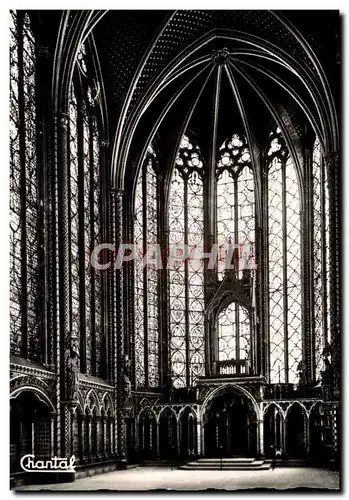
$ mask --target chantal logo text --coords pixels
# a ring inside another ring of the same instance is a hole
[[[34,455],[29,454],[22,457],[20,463],[23,470],[27,472],[44,472],[75,473],[75,457],[73,454],[68,461],[68,458],[54,457],[48,460],[36,460]]]

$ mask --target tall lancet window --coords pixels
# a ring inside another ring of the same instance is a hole
[[[38,333],[39,314],[38,293],[39,256],[38,234],[41,229],[38,224],[39,208],[39,185],[36,143],[36,110],[35,91],[36,48],[28,14],[11,12],[10,11],[10,283],[10,308],[11,352],[20,356],[36,358],[40,352],[40,337]]]
[[[170,300],[170,354],[173,385],[177,388],[193,385],[197,377],[204,375],[204,272],[202,256],[204,239],[203,184],[203,165],[199,149],[191,143],[187,136],[183,136],[171,183],[169,203],[169,236],[170,248],[177,247],[177,255],[181,253],[180,246],[185,245],[189,248],[190,256],[186,260],[180,259],[169,265]]]
[[[313,170],[313,246],[314,263],[313,268],[314,304],[314,329],[315,351],[315,376],[319,380],[322,367],[322,359],[321,354],[327,342],[330,342],[329,299],[328,279],[329,267],[328,257],[329,255],[329,204],[326,168],[322,159],[321,148],[318,138],[314,142],[312,162]]]
[[[151,263],[156,254],[156,246],[158,242],[158,190],[155,166],[156,158],[154,150],[150,145],[137,182],[135,197],[135,211],[134,240],[137,247],[139,257],[136,261],[135,270],[135,313],[135,345],[136,379],[137,385],[143,387],[157,387],[159,383],[159,310],[158,271],[155,264]],[[143,265],[143,259],[148,260],[147,265]]]
[[[80,267],[79,258],[80,254],[79,245],[79,171],[78,148],[78,105],[76,95],[73,87],[72,87],[70,99],[69,120],[69,135],[70,157],[70,234],[71,256],[71,328],[72,334],[80,338],[81,315],[80,314]]]
[[[268,244],[269,266],[269,325],[270,347],[270,383],[298,383],[298,365],[302,358],[302,344],[301,299],[302,295],[301,278],[301,241],[300,196],[296,170],[286,147],[279,128],[275,132],[271,133],[269,147],[267,152],[268,160]]]
[[[102,377],[105,375],[102,363],[104,348],[103,321],[102,274],[91,266],[90,257],[93,250],[102,240],[101,168],[100,155],[99,109],[98,96],[95,89],[90,87],[87,70],[88,66],[85,48],[83,45],[78,57],[78,67],[80,74],[77,80],[82,84],[76,87],[72,86],[70,99],[70,118],[69,133],[70,159],[69,163],[70,171],[69,183],[70,195],[70,202],[71,288],[71,331],[73,335],[80,339],[80,372]]]
[[[255,232],[255,199],[254,180],[249,149],[245,138],[235,133],[230,140],[226,140],[221,147],[219,159],[216,171],[217,201],[217,242],[219,246],[218,275],[221,280],[224,275],[227,256],[224,245],[229,244],[236,245],[234,255],[234,264],[239,270],[241,276],[242,268],[251,264],[254,256]]]
[[[251,338],[251,325],[249,316],[246,309],[233,302],[226,309],[222,311],[218,318],[218,361],[241,360],[247,360],[250,358]]]

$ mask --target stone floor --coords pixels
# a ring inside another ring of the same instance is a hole
[[[292,467],[271,469],[267,471],[190,471],[167,468],[143,467],[107,473],[86,478],[78,479],[72,483],[19,487],[16,491],[61,490],[77,491],[96,490],[142,491],[157,489],[178,490],[195,490],[216,489],[231,490],[257,488],[285,489],[290,488],[315,488],[335,490],[339,488],[339,473],[329,470],[313,468],[300,468]]]

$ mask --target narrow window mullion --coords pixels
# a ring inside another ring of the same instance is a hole
[[[148,360],[148,287],[147,270],[147,266],[144,266],[143,271],[143,286],[144,320],[144,359],[145,381],[145,386],[148,387],[149,383]],[[146,161],[144,161],[142,166],[143,200],[143,259],[146,255],[147,251],[147,237],[148,233],[147,228],[147,217],[148,213],[147,206],[147,174]]]
[[[233,177],[234,181],[234,239],[233,244],[235,245],[239,244],[238,237],[239,239],[239,209],[238,205],[239,201],[238,194],[238,175]],[[236,359],[239,360],[240,358],[240,341],[239,334],[240,336],[239,319],[239,307],[236,303],[235,310],[235,324],[236,346]],[[237,278],[239,275],[239,248],[234,247],[234,264]]]

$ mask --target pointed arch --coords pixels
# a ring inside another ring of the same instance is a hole
[[[163,406],[160,410],[157,416],[158,421],[160,421],[162,414],[164,414],[164,412],[167,412],[171,414],[176,420],[177,422],[177,415],[173,407],[168,405],[169,406]]]
[[[203,262],[201,258],[204,239],[204,228],[203,193],[204,172],[200,149],[196,144],[191,142],[187,135],[183,135],[171,183],[169,203],[169,243],[171,255],[183,255],[185,245],[190,257],[184,260],[176,260],[172,259],[168,267],[170,310],[170,360],[174,386],[178,388],[193,385],[196,378],[204,373],[204,306],[203,301],[204,285]]]
[[[96,54],[92,55],[94,43],[89,40],[80,46],[76,58],[77,62],[70,91],[69,114],[69,200],[71,258],[70,262],[71,310],[71,331],[80,341],[80,372],[102,377],[106,376],[106,363],[103,357],[105,346],[106,325],[104,312],[106,308],[102,274],[90,262],[90,257],[95,247],[102,243],[106,229],[106,190],[105,186],[106,168],[101,150],[102,144],[105,139],[105,127],[107,120],[103,102],[103,87],[96,72]]]
[[[134,204],[134,242],[136,246],[137,257],[135,265],[135,366],[137,385],[143,387],[157,387],[159,383],[159,339],[160,321],[158,308],[159,298],[159,276],[157,267],[149,262],[157,256],[157,246],[159,242],[159,191],[155,148],[150,145],[137,181]],[[150,263],[144,266],[144,262]]]
[[[267,166],[268,186],[267,190],[268,222],[268,256],[269,278],[269,328],[270,350],[270,381],[274,383],[283,382],[295,384],[298,380],[298,367],[303,358],[302,315],[302,274],[300,193],[295,166],[289,154],[281,133],[281,129],[277,128],[270,135],[267,153],[268,162]]]
[[[253,396],[245,387],[229,382],[220,385],[214,388],[208,393],[203,402],[200,409],[201,413],[201,419],[203,419],[208,405],[214,398],[230,389],[232,389],[241,395],[247,398],[251,404],[256,416],[257,420],[261,420],[261,411],[258,404],[256,400]]]
[[[239,277],[243,268],[248,268],[254,258],[255,232],[256,217],[255,210],[255,190],[254,173],[252,168],[250,148],[245,137],[234,133],[231,138],[224,141],[220,148],[216,171],[216,200],[217,240],[220,250],[218,264],[218,276],[222,279],[226,265],[226,252],[224,252],[224,245],[229,244],[235,245],[233,260]],[[246,256],[245,246],[250,249]]]

